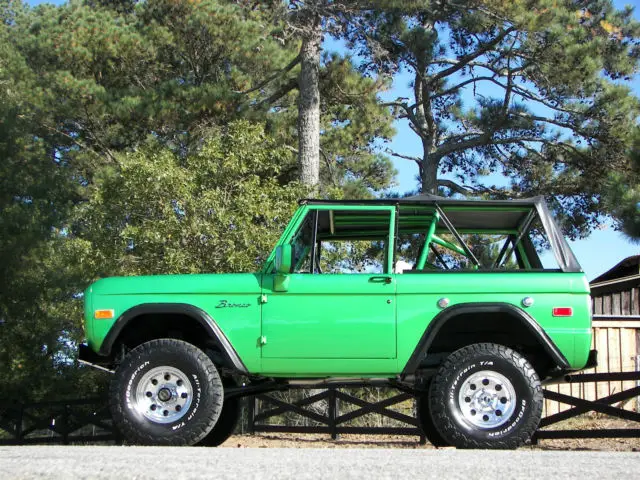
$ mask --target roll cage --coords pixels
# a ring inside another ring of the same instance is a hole
[[[297,261],[305,256],[310,264],[309,273],[317,273],[318,254],[322,241],[337,240],[384,240],[384,271],[389,274],[398,260],[403,236],[420,235],[420,245],[414,257],[416,262],[404,273],[419,273],[427,271],[505,271],[509,263],[519,271],[539,271],[544,269],[536,250],[533,234],[538,235],[552,249],[559,272],[582,272],[578,262],[555,222],[542,197],[523,200],[493,200],[485,201],[455,200],[433,196],[423,195],[401,199],[340,201],[305,199],[300,201],[300,206],[277,245],[288,243],[294,244],[303,234],[307,236],[305,248],[297,252]],[[473,235],[497,238],[501,243],[500,248],[494,250],[489,262],[487,258],[481,258],[471,239]],[[266,263],[264,273],[273,271],[273,251]]]

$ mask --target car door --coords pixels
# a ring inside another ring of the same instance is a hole
[[[332,359],[391,360],[396,358],[395,278],[390,272],[389,247],[392,243],[395,212],[394,207],[384,206],[369,207],[319,206],[310,210],[297,229],[286,242],[291,242],[295,257],[293,270],[288,276],[286,291],[276,291],[274,285],[275,273],[263,275],[262,340],[262,352],[263,366],[285,369],[292,368],[291,363],[269,362],[269,359]],[[349,270],[347,264],[352,266],[353,258],[340,258],[338,254],[341,248],[348,255],[354,254],[352,236],[357,236],[359,227],[363,232],[377,249],[376,254],[380,260],[359,263],[358,269]],[[333,259],[330,272],[321,270],[331,265],[322,256]],[[351,231],[347,232],[340,223],[350,222]],[[337,245],[347,241],[349,249]],[[395,360],[386,363],[395,366]],[[350,368],[343,365],[342,370]]]

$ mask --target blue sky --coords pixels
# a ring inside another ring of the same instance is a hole
[[[587,239],[571,242],[571,246],[589,279],[593,279],[628,256],[640,254],[640,245],[634,245],[618,232],[614,231],[610,225],[604,225],[601,230],[594,231]],[[390,148],[400,153],[411,155],[419,155],[422,148],[417,137],[409,128],[406,122],[396,122],[397,134],[390,146]],[[399,159],[392,159],[398,172],[396,191],[403,192],[416,189],[417,166],[412,162]],[[410,96],[406,91],[410,78],[406,75],[400,75],[394,81],[393,90],[389,93],[389,97],[402,96]],[[640,0],[614,0],[613,2],[618,9],[628,5],[636,6],[635,17],[640,20]],[[640,95],[640,76],[636,76],[631,86],[639,97]],[[44,2],[40,0],[27,0],[28,4],[35,5],[42,3],[53,3],[58,5],[65,2],[58,0]]]

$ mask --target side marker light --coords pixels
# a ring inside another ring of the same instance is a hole
[[[94,318],[97,319],[113,319],[114,317],[114,310],[112,309],[105,309],[103,310],[95,310],[94,314]]]

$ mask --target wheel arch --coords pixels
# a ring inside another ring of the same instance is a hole
[[[165,320],[163,326],[167,330],[167,337],[171,331],[187,331],[202,344],[208,344],[214,346],[219,350],[224,366],[243,374],[248,373],[246,367],[224,333],[212,317],[202,309],[192,305],[177,303],[149,303],[138,305],[127,310],[119,316],[110,329],[99,349],[98,355],[109,358],[113,353],[113,347],[125,339],[133,337],[135,331],[135,338],[147,340],[158,338],[158,334],[163,332],[158,329],[158,325],[143,321],[161,318]],[[151,336],[144,336],[147,331]]]
[[[403,370],[402,376],[414,374],[428,355],[442,349],[447,342],[459,349],[470,342],[461,342],[457,344],[446,336],[456,331],[455,327],[466,319],[471,317],[480,319],[464,332],[470,338],[478,332],[483,331],[486,338],[480,338],[470,343],[477,343],[487,341],[500,334],[506,334],[506,332],[483,330],[488,318],[496,318],[495,322],[510,322],[502,325],[509,325],[512,334],[515,330],[522,336],[526,336],[527,340],[539,351],[543,352],[551,366],[564,370],[570,367],[566,358],[540,325],[526,312],[512,304],[502,303],[466,303],[455,305],[440,312],[428,325]],[[516,338],[511,338],[504,346],[513,346],[516,342]]]

